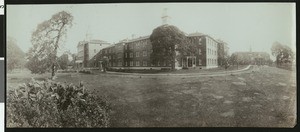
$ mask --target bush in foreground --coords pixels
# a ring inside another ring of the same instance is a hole
[[[82,84],[80,84],[77,86],[70,84],[63,84],[48,80],[46,81],[39,81],[33,80],[26,84],[22,85],[17,89],[8,91],[7,100],[7,127],[109,127],[109,113],[110,109],[107,101],[91,92],[86,90]]]

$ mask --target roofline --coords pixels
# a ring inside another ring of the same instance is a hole
[[[126,43],[128,43],[142,40],[147,39],[151,38],[150,37],[150,35],[146,35],[148,36],[142,36],[138,38],[132,39],[125,42]]]

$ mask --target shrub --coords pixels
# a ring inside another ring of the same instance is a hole
[[[44,81],[39,81],[33,80],[26,84],[22,85],[17,89],[8,91],[7,102],[7,127],[109,127],[109,116],[110,108],[107,101],[105,99],[98,96],[94,95],[92,91],[87,91],[81,83],[79,86],[71,85],[73,84],[59,83],[50,80]]]
[[[80,70],[79,73],[91,74],[92,72],[89,70]]]

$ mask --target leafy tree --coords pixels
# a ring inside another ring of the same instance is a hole
[[[232,65],[237,65],[237,69],[238,67],[239,62],[238,55],[233,53],[230,57],[229,59],[229,63]]]
[[[274,42],[271,49],[272,55],[276,57],[276,64],[279,65],[283,64],[284,63],[291,63],[294,59],[294,54],[290,47],[289,47],[285,45],[283,45],[278,42]]]
[[[7,40],[7,70],[11,71],[12,70],[16,68],[22,68],[24,66],[25,62],[25,53],[17,46],[16,41],[14,38],[10,37],[8,37]]]
[[[74,69],[76,62],[75,64],[77,57],[76,59],[77,55],[78,54],[74,53],[72,55],[71,53],[72,59],[69,64],[70,67],[71,65]]]
[[[68,54],[65,54],[61,55],[58,59],[58,64],[60,68],[60,69],[64,70],[68,68],[69,61],[68,56]]]
[[[158,62],[163,62],[165,61],[171,63],[172,69],[175,69],[175,60],[179,61],[182,57],[182,56],[194,54],[197,52],[197,48],[193,48],[196,46],[188,42],[187,38],[184,33],[184,32],[180,31],[177,27],[170,25],[163,25],[154,29],[151,35],[150,36],[150,40],[152,44],[152,47],[153,51],[150,56],[151,60],[151,63],[154,64]]]
[[[30,69],[32,73],[43,73],[49,69],[51,69],[51,75],[52,79],[55,75],[55,71],[57,62],[57,51],[59,47],[62,43],[63,42],[63,38],[66,37],[67,29],[72,26],[72,23],[73,17],[71,14],[64,11],[62,11],[53,15],[52,18],[43,22],[38,25],[36,30],[32,33],[32,36],[31,41],[33,45],[27,55],[28,55],[29,64],[27,65],[29,69]],[[34,64],[37,63],[42,63],[42,66],[34,66],[38,64]],[[36,69],[38,68],[43,68],[41,69]]]

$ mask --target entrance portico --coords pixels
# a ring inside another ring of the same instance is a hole
[[[187,57],[183,57],[181,61],[183,62],[181,63],[183,68],[196,67],[196,56],[185,56]]]

